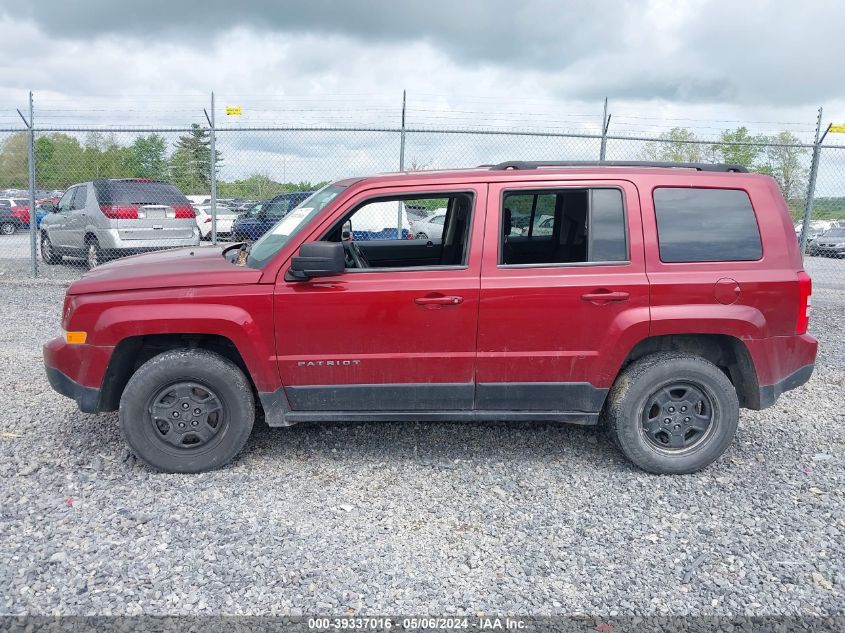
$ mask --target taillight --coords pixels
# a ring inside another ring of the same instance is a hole
[[[174,206],[175,216],[178,219],[182,219],[195,218],[195,212],[192,206],[176,206],[175,208]]]
[[[806,333],[808,328],[810,315],[812,288],[812,281],[810,276],[805,272],[802,271],[798,273],[799,283],[799,308],[796,326],[796,334],[800,335]]]
[[[134,206],[110,205],[105,205],[101,204],[100,207],[101,212],[109,219],[138,219],[138,207]]]

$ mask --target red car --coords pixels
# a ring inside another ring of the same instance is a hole
[[[310,196],[253,245],[183,249],[128,258],[93,269],[68,289],[61,321],[66,335],[45,344],[44,357],[50,384],[86,412],[119,411],[120,428],[133,451],[145,462],[163,471],[200,472],[231,461],[247,440],[259,407],[271,427],[307,421],[451,420],[516,420],[606,424],[625,455],[641,468],[656,473],[689,473],[709,465],[728,448],[737,426],[740,408],[759,409],[771,406],[782,393],[807,382],[813,370],[818,342],[807,334],[811,291],[785,202],[774,179],[725,165],[614,163],[597,164],[513,162],[477,169],[387,175],[338,181]],[[376,204],[399,223],[400,201],[410,206],[447,209],[442,239],[354,241],[357,214]]]

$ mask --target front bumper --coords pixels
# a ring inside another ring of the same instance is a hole
[[[48,380],[52,388],[57,392],[76,401],[80,411],[87,413],[95,413],[99,411],[100,395],[100,389],[90,387],[86,387],[77,383],[56,368],[45,366]]]
[[[76,401],[81,411],[88,413],[101,411],[101,388],[114,347],[83,344],[67,344],[63,338],[56,338],[43,345],[43,357],[48,381],[55,391]]]
[[[813,246],[811,252],[817,255],[824,256],[841,257],[845,256],[845,248],[833,248],[829,247]]]

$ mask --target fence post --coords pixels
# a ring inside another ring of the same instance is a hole
[[[821,124],[823,111],[822,107],[819,107],[815,134],[815,138],[808,185],[806,196],[802,226],[800,244],[801,254],[803,259],[806,249],[809,225],[813,209],[814,199],[814,194],[820,157],[821,144],[820,139]]]
[[[211,93],[211,112],[209,121],[210,129],[210,170],[211,202],[211,215],[212,223],[211,232],[212,244],[217,245],[217,219],[216,154],[215,98],[213,90]]]
[[[606,157],[607,134],[609,126],[610,118],[607,111],[608,109],[608,100],[606,96],[604,102],[603,115],[602,120],[601,135],[600,154],[599,158],[600,162],[604,162]]]
[[[32,276],[36,278],[38,273],[37,252],[37,216],[35,196],[35,186],[34,116],[33,94],[30,90],[29,95],[28,149],[28,173],[29,195],[29,215],[31,268]]]
[[[400,141],[399,172],[404,171],[406,136],[405,124],[406,114],[406,90],[403,89],[401,116]],[[397,239],[402,239],[403,219],[403,204],[400,200],[397,205]]]

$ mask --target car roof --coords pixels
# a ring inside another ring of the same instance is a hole
[[[742,167],[716,164],[702,165],[691,163],[645,163],[641,162],[619,163],[580,162],[558,163],[528,163],[513,162],[496,165],[471,168],[381,173],[369,177],[339,181],[335,184],[365,183],[369,186],[409,184],[443,184],[465,182],[505,182],[512,181],[569,179],[574,177],[584,179],[636,179],[640,178],[691,179],[704,181],[714,179],[771,179],[764,175],[749,173]],[[524,168],[503,168],[502,165],[529,165]]]
[[[301,195],[310,195],[314,193],[314,191],[295,191],[293,192],[286,192],[278,194],[270,199],[271,201],[274,200],[296,196]]]

